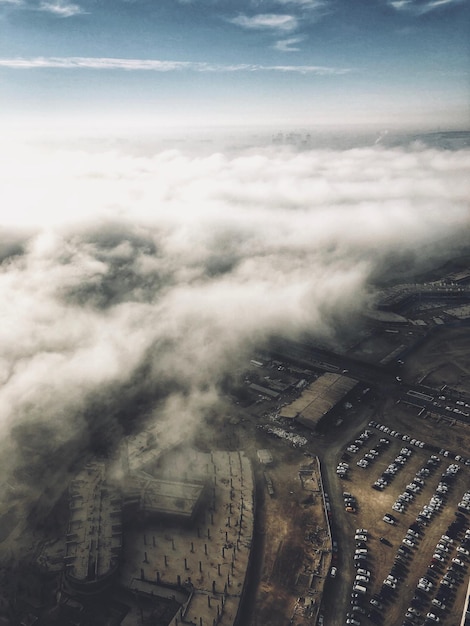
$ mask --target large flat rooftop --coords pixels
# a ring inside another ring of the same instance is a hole
[[[296,419],[301,423],[313,429],[320,419],[325,415],[353,389],[357,385],[357,380],[339,374],[331,373],[325,373],[307,387],[298,398],[288,405],[282,408],[280,412],[280,417]]]
[[[213,626],[214,622],[222,626],[231,626],[236,618],[245,581],[253,536],[254,488],[251,464],[242,452],[221,452],[203,453],[192,451],[179,456],[175,453],[170,456],[165,476],[171,485],[177,477],[192,476],[195,481],[208,483],[207,506],[202,507],[192,525],[179,525],[166,518],[147,522],[143,528],[132,528],[126,535],[122,566],[120,572],[121,584],[138,594],[149,596],[163,596],[174,595],[182,605],[171,624],[193,623],[198,625]],[[122,622],[122,626],[135,626],[130,616]]]

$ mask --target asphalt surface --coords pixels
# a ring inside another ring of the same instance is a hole
[[[381,394],[388,395],[396,400],[415,404],[430,412],[465,423],[470,423],[470,397],[456,390],[446,386],[444,390],[420,384],[410,384],[400,378],[400,365],[392,364],[386,366],[364,362],[347,356],[286,340],[278,340],[271,352],[277,357],[305,368],[312,368],[344,375],[358,380],[367,385],[377,387]]]

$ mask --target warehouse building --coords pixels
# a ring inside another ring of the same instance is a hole
[[[280,417],[295,419],[296,421],[310,429],[315,430],[321,420],[327,416],[338,403],[345,399],[348,395],[356,386],[358,381],[354,379],[338,374],[332,373],[325,373],[309,385],[295,401],[281,409]]]

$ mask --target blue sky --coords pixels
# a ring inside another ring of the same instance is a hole
[[[469,80],[470,54],[469,50],[470,4],[464,0],[37,0],[0,0],[0,96],[4,118],[125,120],[130,124],[151,119],[156,125],[189,124],[327,124],[370,123],[394,126],[402,124],[449,127],[468,126],[470,94]]]

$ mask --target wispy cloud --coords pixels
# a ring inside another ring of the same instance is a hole
[[[15,58],[0,58],[0,67],[5,67],[16,69],[52,68],[67,69],[87,69],[110,70],[118,69],[121,70],[138,70],[171,71],[185,69],[197,69],[201,70],[205,67],[209,70],[209,65],[204,63],[199,63],[175,61],[168,61],[141,59],[130,59],[99,57],[19,57]]]
[[[388,0],[388,5],[399,11],[406,12],[417,15],[422,15],[437,9],[448,6],[462,4],[465,0]]]
[[[303,41],[306,37],[300,36],[298,37],[293,37],[277,41],[274,46],[275,49],[282,52],[295,52],[301,49],[296,45]]]
[[[290,31],[295,30],[298,26],[298,21],[295,16],[284,14],[259,14],[250,17],[242,14],[234,18],[229,19],[229,22],[248,29],[267,29],[285,31]]]
[[[306,74],[329,75],[343,75],[356,71],[351,68],[336,68],[324,66],[302,65],[277,65],[275,66],[258,66],[258,71],[264,70],[265,71],[276,71],[288,73],[290,72],[295,73]]]
[[[46,12],[56,16],[65,18],[88,13],[81,6],[75,3],[64,0],[42,0],[38,3],[24,0],[0,0],[0,5],[8,5],[17,7],[28,10]]]
[[[70,17],[81,14],[86,13],[79,5],[72,3],[68,3],[61,0],[55,0],[57,1],[49,2],[45,1],[41,2],[39,6],[39,10],[51,13],[57,16],[62,17]]]
[[[326,75],[341,75],[352,72],[353,68],[344,68],[310,65],[273,65],[251,64],[215,64],[203,62],[158,60],[148,59],[131,59],[91,57],[20,57],[16,58],[0,58],[0,67],[15,69],[36,69],[47,68],[70,69],[114,70],[167,72],[185,70],[199,72],[275,72]]]
[[[318,9],[323,8],[327,5],[324,0],[276,0],[278,4],[283,5],[287,5],[294,6],[307,9]]]

